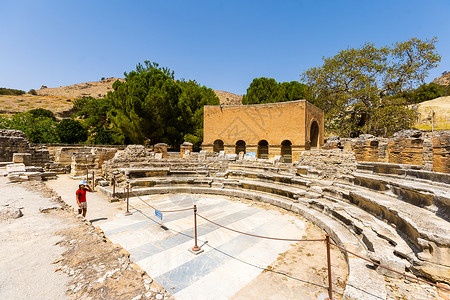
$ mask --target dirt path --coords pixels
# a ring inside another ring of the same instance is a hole
[[[144,271],[130,261],[129,254],[121,247],[110,242],[100,230],[87,221],[85,222],[75,214],[72,208],[61,201],[59,196],[42,182],[27,182],[20,184],[9,184],[5,177],[0,177],[0,189],[2,193],[0,204],[0,299],[160,299],[171,299],[170,295],[157,283],[152,280]],[[23,216],[12,219],[11,212],[18,208],[22,210]]]
[[[51,263],[60,257],[64,250],[62,246],[54,245],[63,238],[55,234],[59,230],[69,229],[73,224],[69,224],[62,219],[51,215],[40,213],[39,208],[55,205],[49,198],[45,198],[27,190],[21,185],[7,184],[5,177],[0,177],[0,188],[2,196],[0,202],[0,299],[64,299],[67,286],[70,280],[69,276],[62,273],[55,273],[55,266]],[[21,209],[23,216],[16,219],[8,217],[6,212],[14,209]]]

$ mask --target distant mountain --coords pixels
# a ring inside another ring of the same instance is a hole
[[[450,72],[449,72],[445,74],[440,77],[434,79],[433,82],[437,84],[444,85],[450,85]]]
[[[82,83],[67,86],[63,86],[56,88],[47,88],[46,86],[42,86],[40,90],[36,90],[37,95],[44,96],[50,96],[63,97],[72,99],[76,99],[84,97],[89,97],[100,98],[105,97],[108,91],[113,91],[112,84],[118,80],[123,81],[125,80],[123,79],[111,77],[104,80],[92,82]]]
[[[51,96],[68,98],[72,99],[76,99],[84,97],[88,97],[101,98],[105,96],[108,91],[113,91],[112,85],[116,80],[124,81],[124,79],[111,77],[101,81],[82,83],[67,86],[63,86],[56,88],[49,88],[45,86],[41,87],[42,88],[36,91],[37,95],[42,96]],[[213,90],[219,98],[221,104],[226,105],[242,105],[242,95],[237,95],[229,92],[223,91]]]
[[[242,95],[237,95],[229,92],[223,91],[214,90],[220,101],[220,104],[227,105],[241,105],[242,103]]]

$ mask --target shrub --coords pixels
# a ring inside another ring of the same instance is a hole
[[[21,95],[25,94],[25,91],[14,89],[4,88],[0,88],[0,95]]]
[[[87,129],[83,127],[83,126],[79,121],[71,119],[64,119],[60,121],[56,127],[56,131],[59,138],[62,143],[78,143],[86,141],[87,137]]]

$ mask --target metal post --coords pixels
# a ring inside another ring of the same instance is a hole
[[[92,187],[94,190],[95,186],[95,174],[93,170],[92,172]]]
[[[113,175],[112,184],[113,182],[113,190],[112,195],[114,199],[115,197],[115,187],[116,181],[115,183],[116,179],[115,181],[115,175]]]
[[[197,223],[196,218],[197,208],[195,204],[194,206],[194,226],[195,240],[195,244],[193,248],[192,247],[192,251],[197,252],[201,250],[202,249],[198,246],[197,241]]]
[[[326,234],[326,239],[325,237],[327,252],[327,259],[328,277],[328,286],[329,284],[328,293],[328,300],[332,300],[332,284],[331,269],[331,265],[330,246],[330,238],[329,234]]]
[[[131,213],[129,211],[129,197],[130,187],[130,183],[128,183],[127,186],[127,209],[125,213],[125,215],[131,215]]]

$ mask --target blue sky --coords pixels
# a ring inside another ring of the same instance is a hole
[[[359,47],[366,42],[373,42],[378,46],[389,45],[415,37],[422,39],[438,38],[437,48],[442,60],[438,68],[431,71],[427,82],[441,75],[442,71],[450,71],[450,0],[408,1],[365,1],[328,1],[322,0],[298,1],[213,1],[174,1],[166,0],[150,1],[94,1],[45,1],[0,0],[0,86],[25,90],[38,89],[43,85],[54,87],[99,80],[103,77],[123,77],[123,73],[133,70],[137,63],[149,60],[174,70],[176,78],[196,79],[200,84],[215,89],[243,95],[253,79],[259,77],[271,77],[280,82],[300,79],[299,75],[307,69],[322,65],[322,57],[334,56],[340,50],[350,47]]]

